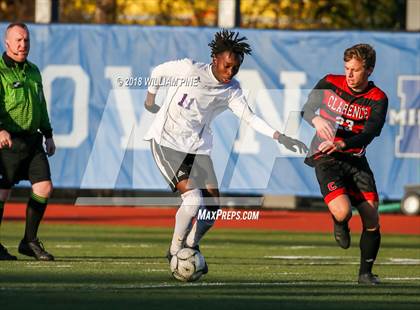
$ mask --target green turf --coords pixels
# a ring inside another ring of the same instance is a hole
[[[262,231],[214,229],[202,243],[201,249],[209,265],[210,272],[198,282],[188,284],[177,282],[169,274],[167,261],[163,257],[167,249],[171,233],[170,229],[58,225],[44,224],[40,233],[45,245],[58,259],[54,262],[38,262],[20,255],[17,262],[0,262],[0,309],[131,309],[216,309],[393,309],[420,309],[420,236],[383,236],[382,248],[374,271],[381,276],[383,284],[377,287],[360,286],[355,283],[359,260],[358,235],[353,235],[353,246],[348,250],[342,250],[337,247],[330,234],[293,233]],[[1,227],[1,240],[11,253],[16,254],[18,242],[23,230],[23,224],[6,222]]]

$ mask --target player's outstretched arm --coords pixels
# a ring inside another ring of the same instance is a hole
[[[273,138],[283,145],[288,149],[294,152],[300,151],[299,152],[299,153],[303,153],[308,152],[308,148],[304,143],[299,140],[290,137],[280,133],[281,132],[276,131],[273,136]]]
[[[146,110],[152,113],[156,113],[159,111],[160,107],[159,105],[155,104],[155,100],[156,94],[155,94],[148,92],[147,93],[146,99],[144,105]]]
[[[287,136],[274,129],[269,125],[262,119],[257,116],[249,107],[246,103],[245,99],[241,98],[243,100],[238,100],[230,102],[229,107],[233,112],[237,116],[242,119],[255,130],[263,135],[271,137],[277,141],[282,144],[288,149],[294,152],[299,151],[301,153],[307,152],[308,150],[307,146],[302,142],[296,139]]]

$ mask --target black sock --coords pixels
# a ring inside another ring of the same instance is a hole
[[[381,236],[380,232],[379,227],[373,231],[369,231],[365,229],[363,231],[360,240],[361,260],[359,274],[371,273],[374,262],[376,259],[379,249],[381,240]]]
[[[45,210],[47,206],[47,199],[36,195],[32,193],[27,205],[26,214],[26,222],[24,239],[27,241],[32,241],[37,239],[37,234],[39,225],[43,217]]]

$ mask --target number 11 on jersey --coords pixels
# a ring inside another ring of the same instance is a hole
[[[190,100],[186,101],[187,96],[188,96],[187,94],[183,94],[183,96],[181,100],[181,101],[178,102],[178,105],[184,108],[189,110],[192,103],[192,100]]]

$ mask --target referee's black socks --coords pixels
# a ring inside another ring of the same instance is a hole
[[[31,192],[31,196],[28,202],[26,212],[26,222],[24,239],[29,242],[37,239],[38,228],[45,212],[47,205],[47,198],[42,197],[35,194]]]
[[[374,230],[366,230],[364,227],[360,240],[361,260],[359,274],[371,273],[374,262],[376,259],[379,249],[381,240],[381,236],[379,227]]]

